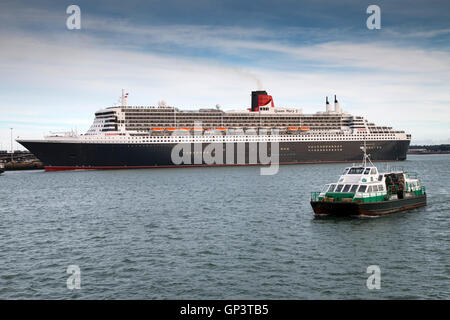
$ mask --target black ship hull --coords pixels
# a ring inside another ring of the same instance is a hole
[[[408,198],[384,201],[360,203],[354,202],[337,202],[315,201],[311,201],[311,205],[316,215],[320,215],[351,216],[376,216],[383,215],[416,208],[426,206],[426,195],[421,195]]]
[[[255,165],[268,163],[260,160],[255,143],[245,143],[245,160],[238,159],[238,145],[243,143],[223,143],[223,150],[224,154],[222,163],[207,163],[201,156],[200,163],[192,151],[189,160],[184,163],[174,163],[171,156],[172,150],[176,144],[136,143],[103,143],[69,142],[53,142],[42,140],[17,140],[43,162],[47,171],[86,169],[112,169],[135,168],[208,166],[213,165]],[[279,164],[325,163],[334,162],[358,162],[361,158],[361,146],[365,143],[361,141],[316,141],[314,142],[279,142],[278,152]],[[410,140],[393,140],[391,141],[366,141],[367,147],[373,161],[398,161],[405,160]],[[234,149],[234,159],[226,159],[226,148]],[[270,142],[267,146],[267,155],[271,157]],[[200,150],[204,150],[208,144],[204,143]],[[193,147],[189,147],[193,150],[199,150]],[[256,153],[256,158],[250,155]]]

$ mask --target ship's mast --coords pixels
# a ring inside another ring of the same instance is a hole
[[[364,145],[365,146],[361,147],[361,149],[363,152],[363,167],[366,167],[367,161],[367,155],[366,142],[364,139]]]
[[[363,152],[363,164],[362,162],[363,167],[366,167],[367,163],[367,161],[373,166],[374,166],[370,159],[370,156],[371,155],[367,154],[367,150],[366,141],[364,138],[364,146],[360,147]]]
[[[120,102],[122,107],[126,107],[127,106],[127,102],[128,94],[127,92],[126,94],[124,89],[122,89],[122,93],[121,95]]]
[[[121,106],[126,106],[126,102],[125,97],[124,89],[122,89],[121,100]]]

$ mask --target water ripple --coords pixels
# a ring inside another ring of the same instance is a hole
[[[418,173],[427,187],[429,203],[427,207],[380,218],[314,218],[309,203],[309,192],[336,178],[345,164],[283,166],[276,176],[260,176],[258,167],[91,171],[46,173],[40,171],[8,172],[0,178],[4,191],[0,196],[0,299],[9,299],[302,299],[450,299],[449,249],[450,175],[450,156],[412,156],[402,165]],[[373,264],[379,265],[382,271],[382,290],[369,291],[366,287],[366,267]],[[70,290],[66,288],[67,265],[80,265],[82,290]]]

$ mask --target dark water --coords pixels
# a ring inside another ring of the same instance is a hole
[[[129,170],[117,171],[43,172],[8,172],[0,177],[0,299],[46,298],[53,299],[129,299],[299,299],[400,298],[411,299],[450,298],[450,232],[450,155],[427,156],[410,156],[408,161],[396,164],[417,172],[427,188],[429,205],[423,208],[378,218],[314,218],[309,203],[310,192],[319,189],[325,183],[335,181],[345,164],[282,166],[278,174],[273,176],[260,176],[258,167]],[[67,267],[74,264],[81,268],[81,290],[70,290],[66,288]],[[381,290],[368,290],[366,267],[377,264],[381,269]],[[377,164],[382,170],[386,164]]]

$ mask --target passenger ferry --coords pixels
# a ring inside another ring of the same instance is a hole
[[[351,167],[347,167],[336,183],[326,184],[321,192],[312,192],[310,203],[316,215],[362,216],[377,216],[420,207],[425,206],[427,202],[425,187],[421,185],[420,181],[415,173],[402,171],[404,170],[400,168],[394,168],[384,173],[379,172],[376,166],[374,166],[366,152],[366,148],[362,147],[364,154],[364,159],[362,165],[355,165]]]

